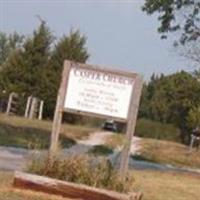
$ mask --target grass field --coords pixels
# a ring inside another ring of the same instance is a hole
[[[200,186],[200,176],[195,175],[181,174],[174,173],[170,172],[167,173],[151,171],[133,171],[135,178],[135,191],[141,191],[144,195],[143,200],[199,200],[200,192],[199,188]],[[25,191],[17,190],[12,188],[13,173],[7,172],[0,172],[0,200],[59,200],[70,200],[68,199],[55,196],[51,195],[47,195],[42,193],[38,193],[29,191]]]
[[[144,196],[144,200],[199,200],[200,194],[200,176],[194,175],[184,174],[182,173],[180,174],[172,172],[165,172],[145,171],[134,171],[134,173],[136,184],[136,190],[143,192]]]
[[[169,164],[182,167],[187,166],[187,167],[200,168],[200,150],[198,151],[194,150],[191,152],[189,152],[189,147],[178,143],[166,141],[157,140],[149,139],[142,139],[140,143],[141,147],[142,147],[140,151],[140,157],[146,160],[152,161],[153,162],[160,163]]]
[[[137,160],[142,160],[163,164],[169,164],[180,167],[186,167],[199,168],[200,170],[200,150],[196,151],[195,149],[191,152],[189,152],[189,147],[185,145],[178,143],[170,141],[158,140],[145,138],[141,138],[139,143],[140,149],[138,154],[133,156],[132,157]],[[109,137],[106,142],[106,145],[111,148],[115,148],[123,144],[124,137],[120,134],[116,134],[114,135]]]
[[[31,120],[20,117],[10,116],[9,117],[4,114],[0,114],[0,145],[9,146],[21,147],[33,149],[31,148],[48,148],[49,144],[52,124],[53,123],[49,121]],[[75,144],[77,139],[81,139],[88,136],[91,132],[94,132],[94,128],[68,125],[64,124],[61,129],[60,143],[62,147],[68,147],[74,144]]]

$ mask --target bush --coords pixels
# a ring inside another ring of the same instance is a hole
[[[196,107],[194,107],[190,110],[188,115],[187,118],[187,124],[190,129],[193,129],[197,127],[200,127],[200,105]]]
[[[94,187],[102,188],[127,193],[133,191],[133,186],[134,180],[132,174],[127,174],[126,180],[122,181],[118,175],[118,171],[114,169],[109,161],[103,158],[99,159],[98,160],[91,156],[90,157],[85,155],[77,156],[70,156],[64,159],[62,155],[56,156],[50,160],[47,156],[33,159],[28,167],[28,172],[34,173],[40,175],[46,176],[66,181],[73,182],[80,184],[85,184]]]
[[[165,124],[158,122],[142,118],[142,119],[137,120],[136,131],[135,135],[141,137],[158,139],[165,140],[175,141],[179,141],[179,129],[174,126],[170,124]]]

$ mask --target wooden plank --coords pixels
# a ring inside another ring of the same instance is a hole
[[[121,178],[124,179],[126,176],[126,172],[127,174],[129,160],[130,150],[132,142],[133,135],[135,130],[137,118],[137,116],[139,105],[142,88],[143,82],[142,84],[142,79],[138,76],[137,76],[135,81],[132,93],[131,101],[129,109],[128,120],[126,134],[125,143],[121,154],[120,161],[120,168],[119,170]]]
[[[62,74],[60,87],[58,92],[56,106],[54,114],[54,118],[52,128],[51,138],[50,149],[50,156],[54,156],[53,155],[57,150],[58,140],[61,127],[63,112],[65,96],[67,84],[69,74],[70,66],[70,62],[65,60]]]
[[[45,192],[51,194],[60,195],[64,197],[79,199],[84,200],[141,200],[142,198],[142,194],[140,193],[122,194],[117,192],[91,187],[85,185],[66,182],[50,178],[25,173],[21,172],[15,172],[14,177],[14,181],[13,186],[17,188],[23,189],[27,189],[36,191]]]

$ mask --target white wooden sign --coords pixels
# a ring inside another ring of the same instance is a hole
[[[82,68],[78,66],[73,66],[70,70],[68,84],[66,94],[64,107],[67,109],[71,109],[76,110],[81,112],[85,112],[102,115],[118,118],[127,119],[131,96],[134,83],[134,79],[133,78],[115,74],[107,72],[98,71],[93,69]]]
[[[133,134],[135,129],[139,103],[142,87],[142,81],[139,75],[135,73],[99,67],[92,65],[81,64],[71,61],[65,61],[62,76],[62,78],[58,94],[52,129],[50,152],[52,156],[57,150],[58,139],[61,127],[63,112],[68,112],[85,115],[98,117],[109,118],[126,123],[127,124],[126,135],[126,139],[121,156],[120,165],[120,173],[122,178],[124,178],[128,167],[128,161]]]

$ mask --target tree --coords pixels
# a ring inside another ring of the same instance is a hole
[[[200,39],[200,4],[199,0],[145,0],[144,6],[143,7],[143,11],[150,15],[157,12],[159,15],[158,19],[160,23],[158,30],[162,35],[162,39],[167,37],[167,33],[177,31],[181,31],[180,44],[184,44],[190,41],[196,41],[199,37]]]
[[[187,119],[187,123],[190,128],[193,129],[197,127],[200,127],[200,105],[196,106],[195,106],[191,108],[188,114]]]
[[[182,72],[167,76],[163,76],[151,79],[150,83],[147,85],[146,92],[146,101],[142,101],[144,102],[149,106],[146,106],[146,113],[143,112],[144,117],[147,117],[151,119],[165,123],[172,123],[179,127],[181,131],[181,139],[184,143],[188,142],[188,136],[190,128],[187,124],[187,119],[189,111],[195,106],[198,106],[200,101],[200,84],[195,76],[186,72],[182,71]]]
[[[47,68],[47,64],[50,57],[51,48],[52,40],[53,42],[53,37],[48,27],[44,21],[41,21],[39,27],[34,31],[32,36],[26,38],[22,47],[14,51],[8,58],[2,67],[1,76],[0,87],[8,93],[13,92],[13,91],[21,94],[25,97],[32,95],[41,98],[41,89],[43,86],[44,74],[44,70],[48,70]]]
[[[24,36],[22,36],[15,32],[12,34],[7,35],[6,33],[0,32],[0,67],[8,58],[10,54],[11,56],[11,52],[12,54],[16,49],[20,48],[23,43]]]
[[[51,117],[53,115],[56,101],[57,93],[60,83],[61,75],[63,67],[63,63],[66,59],[75,61],[83,63],[85,63],[89,57],[89,55],[86,46],[86,42],[87,40],[85,36],[81,34],[79,30],[73,31],[72,29],[69,34],[70,35],[64,35],[58,42],[55,46],[50,59],[48,63],[48,68],[50,69],[45,71],[45,84],[41,93],[44,94],[43,97],[44,101],[48,101],[48,105],[46,105],[46,113],[49,113]],[[46,88],[51,88],[47,91]],[[70,115],[67,116],[70,117]]]
[[[38,28],[34,31],[32,36],[26,38],[22,47],[17,49],[11,54],[3,65],[0,75],[0,90],[6,90],[8,93],[13,91],[21,94],[25,97],[32,95],[41,99],[45,101],[44,112],[44,117],[52,118],[54,111],[56,101],[57,93],[60,82],[61,74],[64,60],[67,59],[85,63],[89,56],[86,46],[86,36],[81,35],[79,31],[71,31],[68,36],[64,35],[57,43],[54,47],[53,45],[54,37],[51,32],[45,21],[40,20],[40,24]]]

